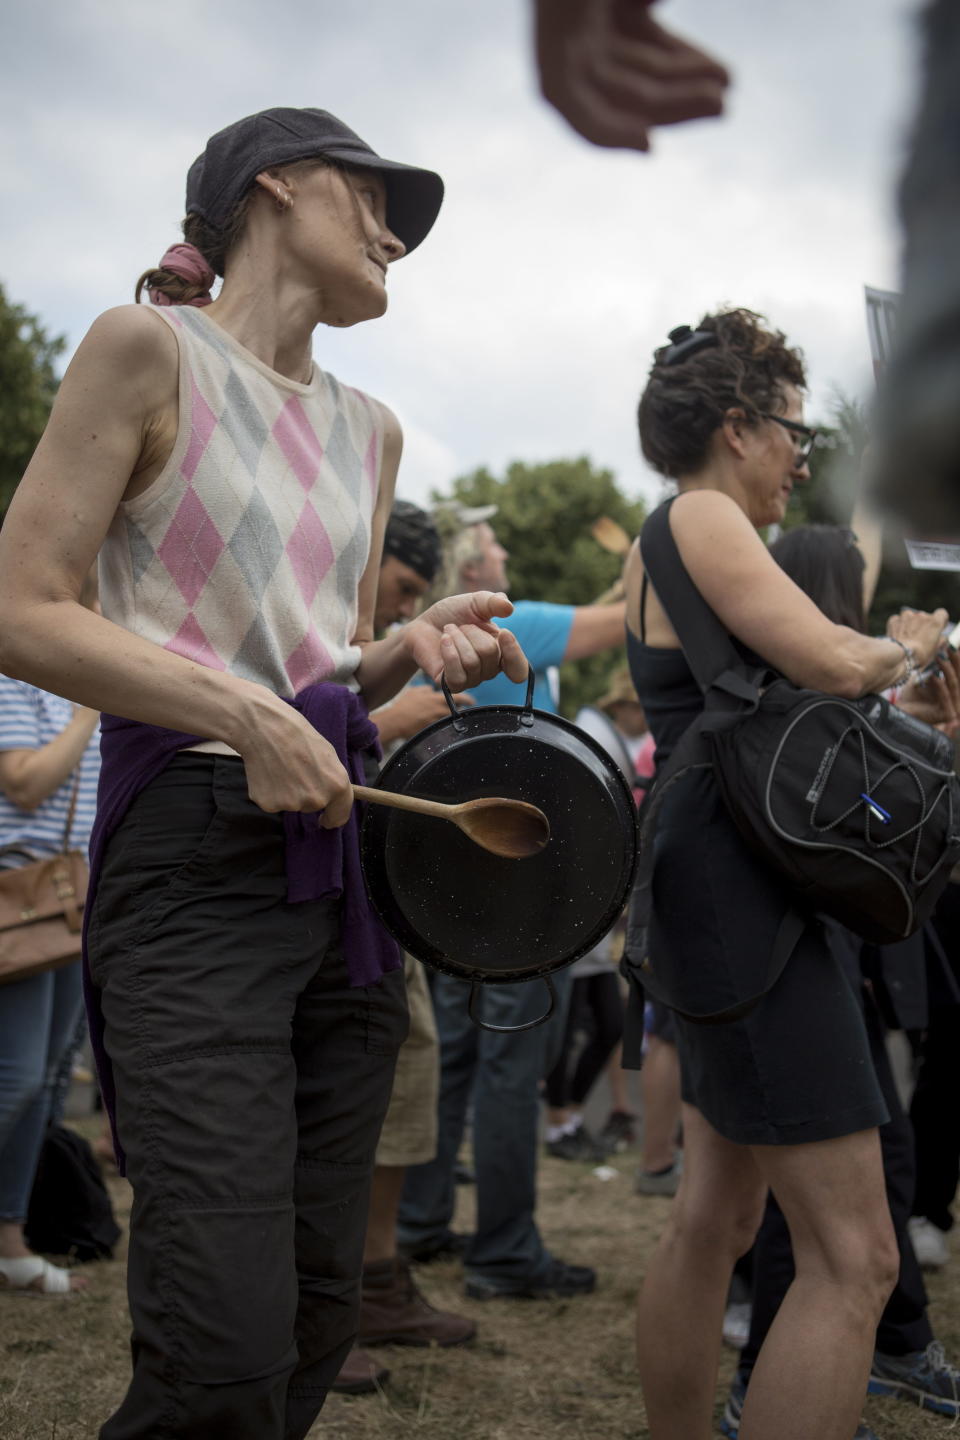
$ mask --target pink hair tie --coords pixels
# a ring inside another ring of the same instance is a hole
[[[189,284],[203,285],[207,292],[185,303],[200,308],[213,302],[209,291],[215,279],[215,272],[201,253],[195,246],[183,242],[170,247],[160,260],[158,268],[172,272]],[[169,306],[179,303],[158,289],[150,288],[148,292],[152,303],[159,306]]]

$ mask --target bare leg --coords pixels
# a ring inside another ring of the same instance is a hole
[[[371,1196],[364,1249],[364,1264],[369,1265],[395,1258],[397,1251],[397,1222],[400,1201],[406,1174],[406,1167],[377,1165],[374,1169],[371,1190]]]
[[[763,1345],[751,1377],[740,1430],[741,1440],[810,1440],[850,1440],[859,1422],[880,1313],[898,1275],[899,1257],[886,1199],[878,1135],[875,1129],[827,1141],[797,1146],[752,1147],[752,1154],[774,1190],[790,1228],[797,1272]]]
[[[649,1172],[658,1172],[673,1165],[681,1107],[680,1088],[680,1064],[676,1046],[655,1035],[649,1035],[647,1041],[647,1050],[640,1076],[640,1084],[643,1109],[643,1149],[642,1168]]]
[[[638,1304],[637,1327],[638,1361],[652,1440],[710,1440],[724,1309],[735,1259],[750,1247],[762,1216],[766,1186],[749,1148],[724,1140],[693,1107],[684,1105],[685,1169],[666,1227],[648,1268]]]

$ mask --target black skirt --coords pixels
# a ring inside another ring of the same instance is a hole
[[[824,926],[812,917],[777,983],[743,1018],[719,1024],[699,1024],[677,1017],[683,1095],[725,1139],[741,1144],[794,1144],[825,1140],[880,1125],[889,1118],[875,1074],[857,990],[828,943]],[[749,850],[730,819],[710,772],[698,771],[677,782],[665,800],[657,832],[649,951],[657,976],[666,980],[674,1004],[687,1011],[720,1010],[762,990],[773,944],[792,897],[775,875]]]

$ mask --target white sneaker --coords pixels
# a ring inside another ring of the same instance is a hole
[[[752,1305],[748,1302],[733,1302],[726,1307],[721,1335],[725,1344],[737,1350],[742,1350],[749,1337],[752,1314]]]
[[[912,1216],[908,1222],[908,1230],[918,1263],[925,1269],[941,1269],[949,1263],[950,1255],[945,1232],[925,1217],[921,1216]]]

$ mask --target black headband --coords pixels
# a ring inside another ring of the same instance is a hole
[[[441,556],[441,544],[436,528],[426,512],[410,502],[400,500],[395,502],[386,529],[383,546],[383,556],[391,555],[412,569],[428,584],[432,583],[440,566]]]
[[[658,349],[655,353],[655,364],[663,366],[672,366],[682,364],[701,350],[719,345],[719,338],[714,331],[694,330],[688,325],[683,325],[673,329],[669,334],[670,345]]]

